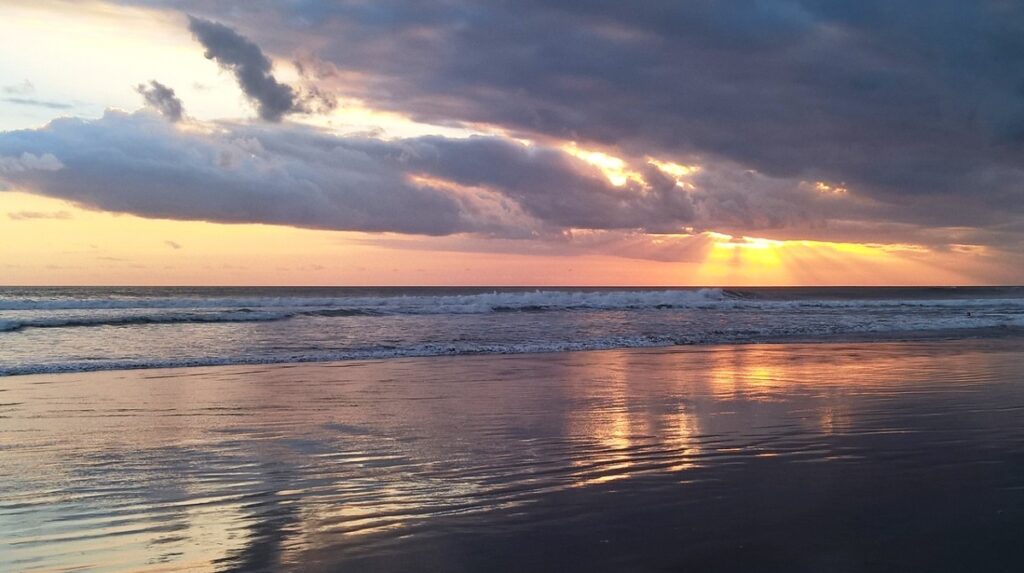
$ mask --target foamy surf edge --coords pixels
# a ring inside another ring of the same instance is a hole
[[[804,343],[808,344],[854,342],[860,343],[883,342],[904,342],[1017,336],[1024,337],[1024,324],[1005,324],[996,326],[988,325],[971,328],[953,326],[933,329],[899,330],[854,330],[836,333],[802,332],[767,334],[711,335],[673,338],[642,336],[613,337],[588,341],[517,344],[428,344],[405,348],[379,347],[288,355],[187,358],[168,360],[130,359],[93,360],[5,367],[0,364],[0,377],[45,374],[78,373],[103,371],[231,366],[306,364],[411,358],[536,354],[609,350],[722,345]]]

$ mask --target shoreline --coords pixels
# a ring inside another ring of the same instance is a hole
[[[442,356],[501,355],[701,345],[780,344],[802,342],[895,341],[1024,336],[1024,292],[986,289],[972,291],[921,289],[895,296],[892,289],[814,288],[798,289],[748,289],[741,293],[713,289],[565,291],[529,291],[406,289],[336,289],[321,293],[268,289],[88,290],[0,293],[0,367],[1,377],[51,373],[233,365],[288,364]]]
[[[341,367],[354,365],[416,361],[501,358],[619,352],[675,353],[704,351],[716,349],[791,346],[808,346],[813,347],[850,344],[895,344],[975,342],[1024,340],[1024,328],[1006,327],[1008,328],[967,329],[952,331],[920,332],[911,337],[879,337],[874,333],[864,333],[858,336],[843,335],[829,338],[804,338],[780,339],[768,341],[696,343],[541,351],[513,352],[495,352],[407,355],[400,356],[335,359],[320,359],[281,361],[233,361],[221,363],[205,363],[126,367],[118,367],[18,373],[12,374],[0,373],[0,382],[6,379],[19,379],[27,377],[85,375],[138,372],[189,371],[212,369],[252,368],[293,368],[305,366]]]

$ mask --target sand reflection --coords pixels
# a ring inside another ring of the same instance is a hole
[[[971,372],[975,386],[1000,377],[991,351],[947,352],[895,345],[782,345],[647,351],[616,351],[507,357],[445,358],[253,369],[241,367],[11,378],[4,381],[0,440],[4,462],[0,472],[0,545],[16,570],[49,571],[80,567],[107,571],[280,569],[304,563],[311,551],[332,546],[334,558],[371,553],[395,540],[431,529],[440,519],[505,510],[529,514],[539,501],[558,492],[610,487],[644,475],[703,480],[718,467],[768,457],[814,462],[858,455],[834,440],[860,432],[891,431],[898,422],[877,413],[911,395],[919,397],[965,379],[956,373]]]

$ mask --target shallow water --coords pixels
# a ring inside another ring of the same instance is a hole
[[[511,288],[438,288],[62,287],[0,287],[0,375],[205,365],[292,363],[442,355],[504,354],[703,344],[782,342],[801,340],[913,340],[939,338],[1024,336],[1024,287],[874,288],[749,288],[745,289]]]
[[[872,571],[1020,571],[1024,560],[1024,342],[1015,339],[936,342],[746,345],[503,356],[447,357],[290,366],[228,367],[19,376],[0,382],[0,571],[326,570],[551,571],[697,570]]]

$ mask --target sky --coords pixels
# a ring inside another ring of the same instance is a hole
[[[956,285],[1024,283],[1024,5],[1004,0],[868,0],[516,1],[315,0],[218,2],[6,0],[0,9],[0,284],[447,285]]]

